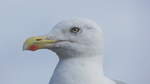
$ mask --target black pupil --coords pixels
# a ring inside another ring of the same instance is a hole
[[[75,27],[71,29],[71,32],[79,32],[80,29],[77,27]]]

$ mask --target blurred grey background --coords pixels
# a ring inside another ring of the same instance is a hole
[[[0,84],[47,84],[58,61],[57,57],[54,53],[47,50],[41,50],[34,52],[26,52],[22,51],[22,46],[24,41],[27,37],[39,35],[47,34],[54,25],[58,22],[62,20],[77,17],[89,18],[97,22],[102,28],[104,32],[105,36],[105,72],[108,77],[115,79],[124,81],[128,84],[150,84],[150,0],[0,0],[0,61]]]

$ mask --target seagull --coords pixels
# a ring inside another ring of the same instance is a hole
[[[103,37],[103,33],[101,29],[98,24],[95,23],[95,22],[88,19],[78,18],[72,18],[74,19],[65,20],[58,23],[54,26],[48,34],[41,36],[34,36],[29,38],[24,42],[23,49],[26,50],[35,51],[41,49],[48,49],[56,53],[59,58],[59,61],[50,80],[49,84],[125,84],[119,81],[113,80],[112,80],[104,75],[103,66],[103,60],[104,52],[103,50],[104,46]]]

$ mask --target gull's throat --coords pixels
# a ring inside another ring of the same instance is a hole
[[[64,59],[60,59],[60,60],[56,68],[52,77],[51,82],[50,84],[56,84],[52,82],[54,82],[58,79],[60,79],[58,84],[60,83],[61,84],[73,84],[75,83],[70,83],[72,82],[68,80],[72,80],[72,79],[77,82],[77,83],[81,81],[82,82],[88,82],[88,81],[90,82],[85,84],[94,84],[94,81],[99,81],[101,80],[99,79],[104,77],[103,69],[102,56],[87,56],[89,57],[85,56],[82,57],[81,56],[69,58]],[[96,82],[95,84],[97,84]]]

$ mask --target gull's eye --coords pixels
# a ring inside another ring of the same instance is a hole
[[[70,32],[75,33],[79,32],[80,30],[80,28],[76,27],[72,27],[74,28],[71,28]]]

